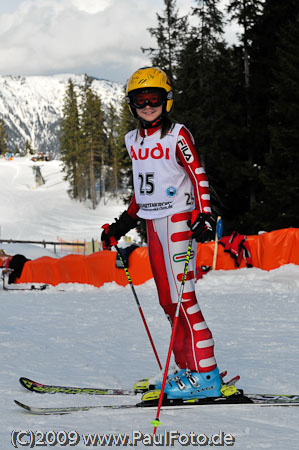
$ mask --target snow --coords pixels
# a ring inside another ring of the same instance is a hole
[[[54,431],[77,431],[81,441],[71,448],[83,449],[93,447],[83,443],[83,433],[127,433],[131,436],[133,430],[151,434],[154,428],[149,422],[155,418],[154,410],[96,410],[59,416],[33,416],[20,409],[13,403],[14,399],[35,406],[53,406],[92,405],[136,402],[136,397],[119,398],[82,396],[42,395],[27,392],[18,384],[18,377],[24,376],[46,383],[130,388],[137,379],[156,375],[159,370],[129,286],[124,288],[112,283],[99,288],[76,284],[61,285],[42,291],[0,291],[1,312],[0,325],[0,386],[1,400],[0,450],[11,448],[10,438],[13,430]],[[228,376],[241,375],[239,386],[246,392],[293,394],[298,393],[299,341],[299,267],[291,264],[268,272],[256,268],[210,272],[196,284],[196,292],[205,317],[213,332],[216,343],[215,351],[220,370],[228,370]],[[0,160],[0,216],[2,238],[53,240],[59,235],[65,239],[99,237],[101,224],[110,221],[125,208],[111,199],[93,211],[86,205],[71,201],[66,194],[67,185],[62,180],[59,161],[43,163],[41,169],[47,184],[36,188],[30,160],[17,158],[12,161]],[[160,418],[163,424],[157,432],[171,431],[203,433],[210,437],[221,430],[235,437],[233,448],[240,450],[253,449],[294,450],[298,448],[299,431],[298,426],[299,408],[243,406],[204,406],[196,410],[161,411]],[[165,362],[170,334],[168,322],[158,304],[154,281],[150,280],[136,290],[161,360]],[[47,251],[40,247],[14,244],[14,252],[29,251],[35,257]],[[182,444],[176,443],[172,448],[182,448]],[[5,250],[12,249],[12,244],[6,244]],[[137,448],[146,448],[140,442]],[[19,448],[26,445],[25,438]]]
[[[55,160],[47,162],[33,162],[28,158],[16,157],[11,161],[0,158],[0,235],[1,239],[28,240],[38,240],[55,241],[59,238],[70,241],[78,239],[82,240],[100,239],[102,225],[120,214],[126,208],[121,200],[111,200],[104,207],[104,201],[93,211],[88,203],[84,204],[77,201],[71,201],[67,192],[69,185],[63,178],[61,161]],[[45,184],[37,188],[33,166],[40,166],[42,175],[45,180]]]

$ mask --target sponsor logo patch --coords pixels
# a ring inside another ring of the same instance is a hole
[[[182,252],[184,253],[178,253],[173,255],[173,261],[177,263],[178,262],[184,261],[186,260],[186,256],[187,252]],[[191,251],[190,258],[191,259],[195,258],[194,257],[194,251]]]
[[[170,150],[169,147],[163,148],[161,144],[157,143],[155,147],[151,148],[148,147],[144,148],[136,148],[134,149],[133,145],[131,145],[130,152],[131,159],[137,160],[141,160],[154,159],[152,160],[164,159],[169,160],[170,158],[169,154]]]
[[[167,196],[172,197],[174,197],[177,193],[177,189],[175,187],[171,186],[169,186],[166,190],[166,192]]]
[[[183,137],[180,137],[177,143],[185,159],[188,164],[192,163],[194,160],[194,158],[190,148],[189,147],[187,143]]]

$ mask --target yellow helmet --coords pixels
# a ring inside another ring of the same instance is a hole
[[[170,113],[172,109],[173,105],[173,91],[171,83],[164,71],[156,67],[145,67],[139,69],[131,75],[127,83],[126,92],[126,100],[128,104],[129,109],[133,116],[137,117],[136,110],[133,104],[132,97],[136,90],[145,90],[155,88],[161,89],[163,93],[163,115]]]

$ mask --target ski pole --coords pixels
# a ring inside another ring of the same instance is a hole
[[[116,239],[112,238],[111,239],[111,243],[115,248],[122,264],[126,275],[133,294],[135,300],[140,314],[147,333],[150,342],[157,361],[160,370],[162,370],[162,366],[155,346],[149,329],[145,318],[138,298],[133,284],[128,270],[125,264],[118,247]],[[105,225],[101,228],[105,229]]]
[[[218,243],[222,236],[223,230],[223,225],[222,220],[220,215],[219,217],[218,215],[216,224],[215,241],[214,252],[213,257],[212,270],[215,270],[216,268],[217,255],[218,247]]]
[[[164,372],[160,395],[158,405],[156,416],[156,419],[151,422],[152,425],[154,425],[154,429],[153,433],[155,436],[157,428],[161,423],[159,419],[161,407],[162,405],[167,376],[170,362],[171,355],[173,347],[175,335],[179,317],[183,294],[185,284],[187,276],[188,269],[192,248],[192,237],[190,237],[187,250],[182,280],[179,293],[178,301],[173,322],[171,337],[167,357]]]
[[[133,284],[128,270],[120,253],[118,246],[115,244],[113,244],[122,263],[125,272],[132,291],[140,314],[146,330],[149,339],[154,353],[160,370],[162,370],[162,366],[155,346],[149,329],[145,318],[138,298]]]

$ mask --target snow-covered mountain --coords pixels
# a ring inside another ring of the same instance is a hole
[[[6,123],[8,134],[8,142],[9,148],[13,153],[18,145],[21,151],[25,148],[26,139],[35,150],[42,152],[49,152],[53,156],[59,152],[58,136],[60,127],[59,124],[62,112],[63,100],[65,94],[67,82],[71,78],[76,85],[82,85],[84,80],[84,75],[63,74],[51,76],[0,76],[0,116]],[[100,96],[105,109],[111,103],[118,108],[123,95],[123,86],[119,83],[93,78],[92,86]]]

